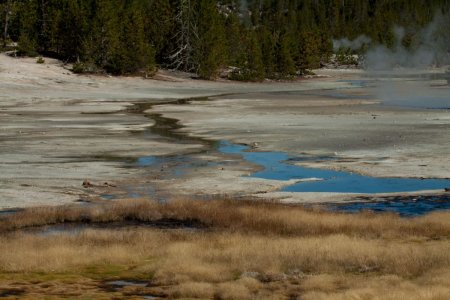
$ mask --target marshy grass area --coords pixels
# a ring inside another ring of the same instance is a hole
[[[68,298],[83,299],[157,299],[161,298],[244,299],[450,299],[450,212],[438,212],[415,218],[402,218],[393,214],[378,214],[367,212],[356,214],[329,212],[318,209],[264,202],[223,200],[210,201],[173,201],[163,204],[148,200],[126,200],[103,206],[74,206],[31,208],[0,218],[0,296],[5,298],[52,299]],[[61,224],[70,225],[64,230],[52,230]]]

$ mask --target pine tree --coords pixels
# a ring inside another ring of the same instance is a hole
[[[269,78],[273,78],[275,77],[277,61],[276,60],[276,43],[275,38],[270,31],[263,27],[260,32],[260,42],[261,46],[262,56],[264,60],[264,71],[265,75]]]
[[[223,67],[226,60],[226,53],[225,32],[223,22],[217,10],[216,1],[212,0],[200,0],[198,11],[198,39],[195,48],[195,61],[197,73],[201,78],[208,79],[215,78],[217,75],[220,68]]]
[[[309,31],[305,31],[300,33],[299,39],[300,41],[299,54],[300,59],[297,63],[297,67],[300,72],[304,73],[308,69],[320,68],[321,59],[322,53],[320,49],[322,43],[320,35],[316,32]]]
[[[37,0],[37,16],[36,25],[38,32],[37,41],[38,49],[45,52],[49,50],[50,46],[50,35],[49,24],[51,20],[50,13],[50,0]]]
[[[225,23],[226,37],[227,37],[226,42],[228,62],[231,66],[240,66],[244,64],[247,58],[245,43],[246,41],[246,33],[247,31],[244,26],[242,26],[239,19],[237,15],[232,14],[226,19]]]
[[[88,14],[86,5],[81,1],[66,0],[61,5],[61,11],[59,15],[57,34],[57,52],[66,59],[73,61],[80,58],[83,54],[83,44],[89,29],[88,22]]]
[[[37,3],[34,1],[27,3],[22,3],[18,8],[18,13],[20,17],[20,20],[18,25],[19,29],[18,40],[18,54],[21,55],[33,56],[37,56],[38,40],[38,32],[36,27],[37,19],[38,19],[37,12]]]
[[[104,0],[96,0],[92,8],[92,15],[94,16],[89,25],[90,31],[84,39],[83,42],[83,50],[81,60],[87,64],[90,71],[95,71],[95,67],[103,68],[107,68],[110,63],[113,44],[117,44],[117,38],[119,34],[118,26],[117,13],[113,5],[112,1]]]
[[[126,9],[124,18],[123,18],[122,23],[124,27],[121,41],[121,47],[126,49],[125,54],[124,62],[120,72],[129,73],[140,71],[144,72],[145,76],[153,74],[155,67],[155,51],[146,38],[144,23],[144,16],[141,10],[139,10],[136,4]]]
[[[286,34],[280,37],[278,48],[278,59],[277,72],[281,78],[292,76],[295,75],[296,71],[295,64],[292,53],[293,45],[292,39],[290,35]]]
[[[263,58],[261,48],[255,32],[250,30],[244,31],[244,37],[241,41],[241,45],[243,45],[244,49],[239,61],[236,62],[239,68],[234,71],[231,75],[231,79],[235,80],[248,81],[260,81],[265,78],[265,74],[263,62]]]
[[[169,0],[149,0],[145,1],[136,1],[137,8],[142,12],[142,21],[144,24],[145,39],[151,44],[160,63],[166,65],[169,63],[168,58],[170,51],[170,46],[171,37],[176,27],[175,16],[175,9]]]
[[[247,80],[258,81],[265,79],[265,73],[263,64],[263,60],[262,51],[257,38],[256,34],[252,31],[247,31],[247,67],[248,71]]]

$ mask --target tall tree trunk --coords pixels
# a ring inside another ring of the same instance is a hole
[[[5,8],[5,19],[4,23],[3,42],[3,47],[6,47],[7,45],[8,33],[9,19],[11,12],[11,0],[7,0]]]
[[[191,5],[191,0],[181,0],[178,9],[178,13],[176,16],[176,21],[179,27],[179,29],[174,36],[175,40],[176,46],[175,52],[168,57],[171,61],[171,66],[176,70],[189,71],[193,71],[193,54],[194,40],[198,39],[198,34],[196,25],[193,21],[193,9]]]
[[[38,45],[41,51],[47,51],[49,47],[49,38],[48,17],[48,5],[49,1],[47,0],[40,0],[38,3],[38,21],[39,23],[38,28],[39,32],[38,37]]]

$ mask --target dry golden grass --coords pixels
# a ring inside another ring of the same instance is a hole
[[[29,227],[63,223],[103,223],[133,221],[142,223],[163,220],[199,223],[215,228],[222,228],[232,232],[256,232],[264,234],[307,236],[305,235],[315,235],[343,234],[370,237],[390,237],[419,236],[431,238],[445,236],[450,236],[450,212],[433,213],[423,217],[412,219],[401,218],[392,214],[363,213],[352,215],[344,213],[333,213],[320,210],[306,209],[302,207],[263,202],[223,200],[211,201],[172,201],[166,204],[162,204],[142,199],[144,200],[127,200],[116,202],[111,205],[85,207],[75,206],[69,206],[34,208],[19,212],[12,216],[0,220],[0,232]]]
[[[179,201],[162,205],[147,201],[125,201],[106,207],[84,208],[44,208],[25,211],[0,222],[4,232],[0,238],[0,290],[19,289],[24,297],[36,299],[45,296],[63,297],[118,298],[139,297],[143,295],[157,295],[170,298],[245,299],[450,299],[450,213],[444,212],[413,219],[403,219],[393,215],[360,214],[352,215],[309,210],[270,203],[219,201],[203,202]],[[43,235],[17,231],[11,229],[70,220],[75,221],[105,222],[129,220],[138,221],[155,221],[160,219],[193,220],[208,227],[193,230],[144,228],[100,229],[86,229],[76,232]],[[152,284],[147,287],[129,287],[118,290],[106,289],[103,281],[121,278],[142,279]]]

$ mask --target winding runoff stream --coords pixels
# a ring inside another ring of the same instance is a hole
[[[314,179],[310,181],[302,181],[286,187],[281,191],[290,192],[319,192],[342,193],[358,193],[365,194],[409,192],[427,190],[442,190],[450,185],[450,180],[446,179],[425,179],[403,178],[380,178],[361,175],[355,173],[322,169],[301,167],[289,163],[289,162],[303,159],[301,158],[290,157],[287,153],[281,152],[249,152],[250,147],[234,144],[224,141],[219,144],[218,151],[228,154],[240,154],[246,161],[262,166],[264,170],[251,174],[251,177],[266,179],[287,181],[294,179]]]
[[[239,155],[246,161],[259,166],[261,170],[248,176],[265,179],[287,181],[298,178],[299,182],[284,187],[281,191],[286,192],[320,192],[368,194],[412,192],[430,190],[443,190],[450,187],[450,179],[383,178],[372,177],[344,171],[337,171],[297,166],[292,162],[318,158],[314,157],[295,157],[283,152],[254,152],[249,146],[236,144],[226,141],[215,142],[200,138],[190,136],[179,131],[183,127],[178,120],[165,117],[161,114],[151,114],[147,116],[155,121],[155,125],[150,128],[151,132],[162,137],[179,141],[205,144],[214,150],[224,154],[230,154]],[[366,209],[377,211],[392,211],[407,216],[421,215],[435,210],[450,209],[450,193],[441,195],[427,196],[401,196],[383,197],[381,201],[371,201],[369,195],[364,202],[353,202],[341,204],[329,204],[332,209],[354,212]],[[158,163],[162,163],[166,160],[177,161],[178,165],[173,172],[174,176],[182,174],[184,170],[193,167],[193,163],[189,158],[182,155],[167,157],[142,157],[137,160],[138,167],[148,167]],[[180,100],[174,103],[178,105],[188,105],[193,100]],[[335,157],[320,157],[320,159],[331,160]]]
[[[283,152],[251,152],[249,147],[235,144],[225,141],[221,141],[216,149],[223,153],[240,155],[247,161],[262,166],[263,170],[254,173],[249,176],[258,178],[287,181],[293,179],[314,179],[310,181],[302,181],[285,187],[280,191],[289,192],[321,192],[344,193],[372,194],[383,193],[396,193],[429,190],[442,190],[450,185],[450,179],[426,179],[402,178],[381,178],[366,176],[350,172],[301,167],[292,164],[289,162],[304,159],[292,157]],[[357,212],[363,210],[382,211],[392,211],[404,216],[415,216],[425,214],[437,210],[450,209],[450,194],[446,195],[410,196],[396,196],[386,197],[381,201],[368,201],[329,205],[331,209],[350,212]]]

